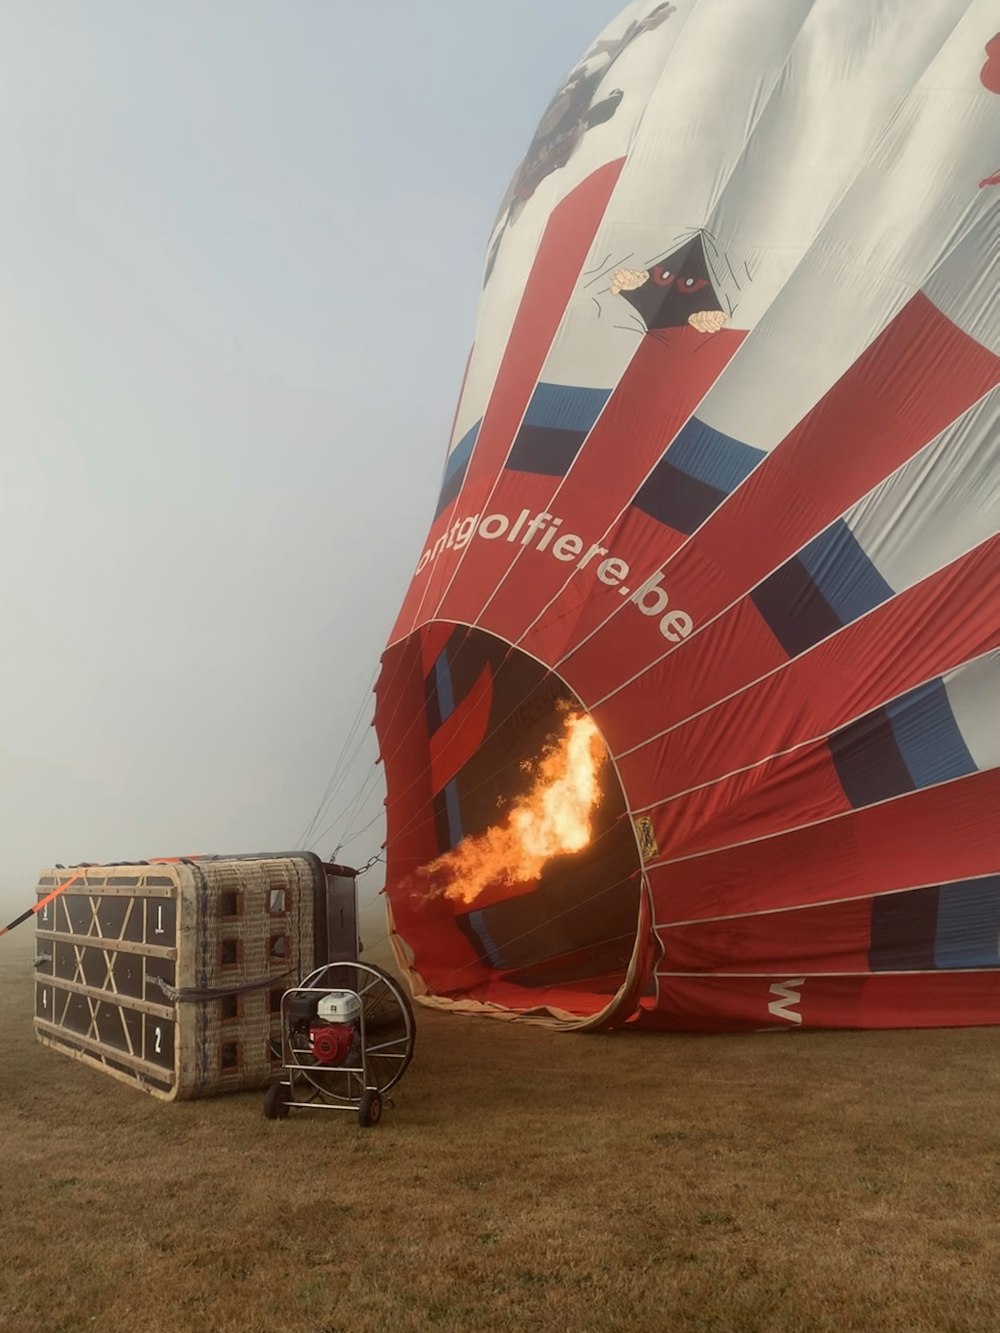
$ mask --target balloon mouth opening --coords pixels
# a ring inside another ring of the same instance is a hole
[[[430,726],[395,755],[389,785],[442,752],[442,728],[455,740],[449,763],[440,764],[427,794],[424,835],[405,848],[392,836],[399,817],[390,806],[387,889],[396,931],[411,964],[430,994],[455,1001],[472,1000],[525,1010],[545,1005],[585,1018],[603,1010],[624,984],[636,941],[639,906],[639,854],[618,775],[594,720],[566,684],[538,662],[483,631],[455,627],[424,679]],[[443,685],[449,706],[439,726],[436,693]],[[422,631],[402,646],[417,655]],[[443,681],[442,655],[450,678]]]

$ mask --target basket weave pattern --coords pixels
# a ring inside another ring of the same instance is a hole
[[[193,1098],[265,1086],[280,1061],[279,1001],[281,993],[313,968],[315,873],[307,861],[289,857],[257,860],[214,860],[91,867],[36,917],[35,1031],[40,1041],[165,1100]],[[65,870],[47,870],[39,877],[39,899],[69,877]]]

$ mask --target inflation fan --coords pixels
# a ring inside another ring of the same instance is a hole
[[[323,965],[283,994],[280,1007],[282,1056],[287,1078],[269,1087],[264,1100],[264,1115],[269,1119],[285,1119],[291,1109],[355,1111],[362,1127],[373,1127],[380,1122],[386,1093],[401,1079],[412,1057],[415,1033],[413,1017],[408,998],[389,974],[370,964],[341,962]]]

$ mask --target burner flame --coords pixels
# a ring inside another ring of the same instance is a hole
[[[421,875],[443,873],[447,878],[444,897],[470,905],[491,885],[529,882],[536,878],[548,860],[556,856],[581,850],[592,840],[591,818],[601,799],[599,775],[607,754],[594,720],[586,714],[571,714],[566,720],[564,734],[539,763],[532,789],[516,802],[501,824],[464,840],[450,852],[421,868]]]

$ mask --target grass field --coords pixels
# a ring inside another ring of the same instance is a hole
[[[35,1044],[30,1022],[32,937],[28,925],[0,945],[0,1146],[0,1329],[5,1333],[68,1333],[79,1330],[233,1333],[367,1333],[374,1330],[662,1330],[666,1333],[892,1330],[936,1333],[1000,1329],[1000,1063],[996,1031],[693,1038],[565,1035],[418,1010],[417,1055],[379,1129],[364,1131],[347,1115],[264,1121],[258,1094],[166,1106]]]

